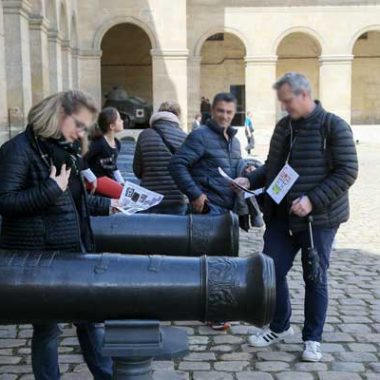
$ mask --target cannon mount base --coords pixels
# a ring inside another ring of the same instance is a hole
[[[102,350],[103,355],[112,357],[114,364],[114,372],[113,376],[115,380],[153,380],[152,373],[152,363],[153,359],[164,360],[171,360],[185,355],[189,352],[188,345],[188,341],[186,332],[180,329],[171,327],[160,327],[159,321],[145,320],[115,320],[115,321],[105,321],[105,335]]]

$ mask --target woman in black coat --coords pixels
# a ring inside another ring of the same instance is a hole
[[[80,142],[86,130],[93,122],[97,112],[95,104],[91,97],[79,91],[67,91],[50,96],[34,106],[29,113],[27,129],[4,144],[0,150],[0,212],[2,219],[0,242],[0,249],[45,251],[90,252],[94,250],[94,242],[89,219],[90,215],[109,215],[112,200],[104,198],[87,196],[80,173],[81,169]],[[58,324],[33,324],[32,353],[32,363],[34,375],[37,380],[59,380],[58,349],[58,337],[61,332]],[[100,346],[103,335],[103,327],[90,323],[81,323],[76,325],[79,340],[84,357],[95,379],[112,379],[112,360],[100,355]]]
[[[164,195],[163,202],[147,211],[151,213],[168,214],[178,214],[183,215],[187,212],[188,204],[187,198],[178,188],[168,170],[168,166],[172,156],[184,141],[187,135],[181,128],[179,119],[180,115],[180,106],[176,103],[165,102],[160,107],[159,111],[152,115],[150,122],[150,128],[143,131],[138,137],[133,164],[133,169],[135,174],[141,181],[141,186]]]

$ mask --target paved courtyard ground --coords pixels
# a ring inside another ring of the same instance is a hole
[[[180,379],[195,380],[335,380],[380,379],[380,190],[380,127],[356,129],[355,136],[359,140],[360,177],[351,192],[352,216],[351,221],[342,227],[337,238],[337,248],[332,255],[330,274],[330,303],[322,348],[325,355],[321,363],[306,363],[301,361],[302,346],[300,332],[303,319],[303,298],[304,292],[299,259],[289,275],[293,309],[292,320],[296,335],[282,344],[262,349],[251,348],[246,343],[247,335],[255,331],[254,327],[244,324],[233,325],[227,333],[214,332],[198,322],[173,323],[188,332],[191,354],[176,362],[158,362],[154,363],[156,379],[165,380]],[[32,379],[30,361],[31,327],[23,326],[0,326],[0,380],[23,380]],[[75,333],[70,325],[65,325],[60,350],[62,380],[83,380],[91,378],[80,353]],[[241,255],[247,255],[261,250],[262,230],[255,230],[249,233],[241,233]],[[265,156],[268,133],[258,134],[257,156],[261,158]]]

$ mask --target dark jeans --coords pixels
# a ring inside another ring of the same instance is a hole
[[[208,206],[209,206],[209,210],[208,215],[214,216],[215,215],[221,215],[229,212],[229,210],[221,206],[215,204],[209,203]]]
[[[305,288],[304,313],[305,317],[302,335],[304,341],[310,340],[320,342],[321,340],[328,304],[328,296],[327,273],[332,244],[338,228],[313,228],[314,244],[320,259],[320,264],[323,271],[322,282],[317,284],[307,279],[309,267],[305,262],[305,251],[310,245],[310,240],[308,230],[290,234],[288,224],[286,220],[273,220],[267,226],[264,236],[264,253],[273,258],[275,264],[276,276],[276,283],[277,291],[275,316],[270,326],[271,330],[277,333],[281,333],[290,327],[291,309],[287,279],[287,274],[291,268],[296,255],[301,248],[302,252],[302,263]]]
[[[32,364],[34,376],[36,380],[56,380],[60,379],[60,373],[58,361],[58,338],[62,332],[59,326],[55,322],[50,324],[33,324],[32,351]],[[112,380],[112,362],[111,358],[102,356],[100,352],[102,342],[104,334],[104,329],[101,325],[93,323],[80,323],[75,325],[77,329],[77,334],[84,358],[95,380]]]
[[[221,215],[229,212],[230,210],[221,206],[211,203],[208,202],[206,208],[207,208],[207,212],[205,212],[205,215],[214,216]],[[188,208],[188,214],[198,214],[193,208],[191,204],[190,204]]]

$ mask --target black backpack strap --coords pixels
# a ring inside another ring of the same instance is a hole
[[[321,128],[321,132],[323,140],[323,149],[326,154],[329,168],[331,170],[335,169],[334,168],[333,164],[332,151],[331,143],[332,133],[331,128],[332,130],[332,121],[334,114],[330,113],[331,112],[326,112],[323,118],[322,126]]]
[[[153,127],[152,129],[158,134],[166,147],[173,156],[176,152],[176,148],[169,144],[169,143],[166,139],[166,138],[161,130],[157,128]]]

